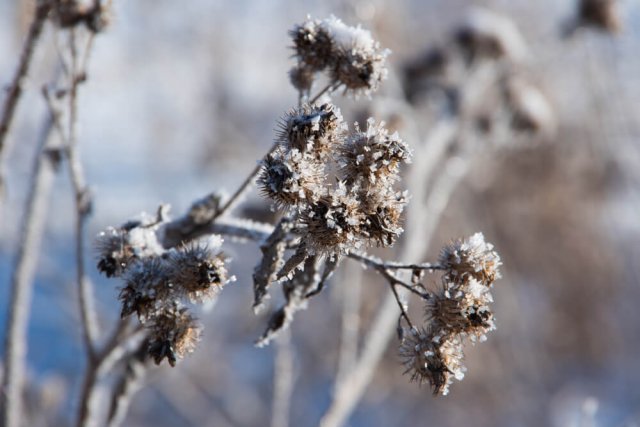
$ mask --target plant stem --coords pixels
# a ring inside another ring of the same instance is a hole
[[[0,197],[2,197],[3,190],[3,172],[5,140],[9,133],[17,105],[22,94],[24,81],[29,70],[34,51],[41,34],[48,14],[52,5],[50,1],[46,0],[39,0],[36,5],[34,16],[29,29],[22,51],[17,69],[10,85],[7,90],[8,94],[5,100],[2,115],[0,119]]]
[[[12,276],[8,321],[4,360],[6,364],[3,385],[6,395],[4,414],[4,427],[18,427],[23,419],[23,393],[27,348],[27,331],[33,288],[33,282],[45,223],[47,216],[49,198],[59,158],[47,151],[55,118],[49,113],[39,138],[39,148],[32,175],[21,228],[18,252]]]

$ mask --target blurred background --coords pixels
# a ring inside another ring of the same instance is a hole
[[[379,97],[389,96],[408,65],[432,46],[444,43],[473,6],[481,6],[510,17],[522,33],[530,51],[522,66],[548,99],[557,125],[552,135],[518,144],[500,143],[481,151],[446,206],[425,261],[437,258],[439,248],[453,238],[482,231],[503,257],[503,277],[493,290],[498,328],[484,344],[467,348],[465,381],[454,383],[448,397],[433,397],[428,388],[409,383],[393,341],[348,426],[640,426],[640,218],[640,1],[620,0],[621,31],[615,34],[586,27],[565,38],[562,29],[577,15],[575,0],[486,0],[218,1],[114,0],[112,25],[97,37],[80,97],[80,151],[95,201],[89,235],[170,202],[174,216],[185,212],[192,201],[215,190],[232,193],[272,144],[277,119],[298,101],[286,75],[293,63],[287,31],[310,15],[320,19],[334,14],[350,25],[360,23],[391,51],[389,83],[382,83]],[[252,343],[264,330],[265,316],[253,316],[251,273],[259,258],[257,246],[226,244],[237,282],[227,287],[213,309],[199,313],[206,330],[198,350],[172,369],[165,365],[151,371],[132,403],[125,426],[264,426],[271,418],[275,346],[258,349]],[[35,425],[67,425],[73,421],[85,362],[81,342],[73,272],[73,199],[66,173],[56,180],[38,265],[29,331],[28,380]],[[341,302],[356,279],[361,293],[359,327],[364,334],[388,287],[369,271],[360,279],[353,266],[343,265],[332,285],[297,316],[292,326],[294,391],[291,403],[290,426],[316,425],[330,402],[340,352]],[[0,337],[4,340],[10,279],[38,131],[47,111],[38,88],[52,79],[57,35],[49,25],[34,60],[26,94],[18,109],[7,159],[7,189],[0,226]],[[0,0],[0,83],[11,80],[30,18],[31,1]],[[91,254],[88,268],[95,289],[102,328],[110,329],[119,315],[118,282],[97,275]],[[242,214],[263,220],[269,213],[269,204],[253,192]],[[350,123],[371,101],[334,98]],[[392,251],[379,254],[394,259]]]

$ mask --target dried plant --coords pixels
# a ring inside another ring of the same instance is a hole
[[[33,49],[47,21],[70,42],[61,59],[65,77],[43,91],[49,111],[38,151],[24,225],[24,247],[20,248],[13,286],[4,384],[7,389],[5,420],[6,427],[18,427],[22,413],[23,350],[33,270],[28,254],[37,253],[47,198],[55,170],[66,162],[74,195],[76,280],[84,347],[88,361],[81,392],[77,425],[92,425],[100,416],[96,409],[99,384],[112,375],[107,424],[121,423],[133,393],[152,364],[174,366],[198,348],[203,329],[197,318],[198,308],[225,297],[224,287],[235,280],[232,261],[222,250],[225,238],[257,244],[262,255],[253,271],[253,308],[256,314],[268,309],[271,293],[280,288],[283,302],[267,317],[262,334],[256,333],[256,345],[262,347],[278,337],[327,285],[346,259],[374,270],[389,286],[388,296],[374,319],[361,355],[354,355],[352,369],[339,368],[342,378],[336,381],[334,397],[320,424],[326,427],[342,425],[362,395],[394,329],[398,333],[399,358],[410,380],[429,386],[435,395],[448,395],[452,383],[465,377],[464,345],[481,343],[496,327],[491,290],[500,275],[501,257],[480,232],[443,247],[437,262],[422,262],[448,199],[479,153],[523,141],[551,138],[558,128],[553,108],[544,91],[527,76],[528,49],[516,26],[507,18],[483,9],[474,9],[467,20],[453,30],[447,41],[408,62],[401,71],[403,93],[387,103],[398,121],[372,113],[352,125],[343,117],[336,94],[370,100],[389,73],[387,59],[390,53],[365,28],[348,26],[336,17],[319,20],[309,18],[289,31],[295,62],[288,75],[299,102],[279,118],[273,146],[232,196],[225,199],[216,192],[193,203],[187,214],[172,220],[167,206],[160,206],[156,214],[107,227],[94,239],[98,271],[118,282],[120,321],[104,341],[97,327],[91,287],[84,270],[86,222],[93,205],[78,153],[77,123],[78,119],[77,92],[87,78],[86,65],[94,37],[106,30],[111,19],[109,1],[39,0],[18,70],[10,88],[0,126],[0,159]],[[620,27],[614,1],[581,1],[578,24],[616,32]],[[238,217],[233,211],[254,184],[276,213],[275,223],[261,223]],[[384,260],[366,252],[399,248],[396,261]],[[291,344],[287,331],[279,359],[291,362]],[[278,384],[280,399],[291,398],[291,384]],[[418,320],[410,315],[409,301],[423,306]],[[54,132],[61,144],[50,144]],[[371,112],[379,107],[371,100]],[[281,402],[273,407],[289,408]]]
[[[309,299],[322,291],[330,277],[346,256],[380,269],[392,288],[408,331],[401,335],[401,353],[412,379],[431,384],[436,394],[447,394],[451,375],[461,379],[462,341],[468,337],[475,341],[494,328],[493,316],[487,305],[491,300],[488,290],[498,276],[499,257],[479,234],[444,249],[439,263],[411,267],[412,271],[432,272],[443,269],[442,288],[434,294],[419,281],[408,285],[396,274],[404,269],[364,255],[362,251],[373,246],[392,247],[402,234],[402,213],[409,199],[406,189],[402,188],[401,165],[411,162],[412,150],[401,138],[371,116],[363,127],[356,123],[351,131],[338,107],[330,102],[318,104],[315,100],[344,86],[347,94],[371,94],[386,75],[385,59],[389,52],[381,48],[367,30],[347,26],[335,17],[323,20],[308,20],[291,31],[297,63],[290,74],[293,86],[299,91],[300,104],[286,113],[280,120],[274,147],[264,158],[256,174],[258,187],[280,212],[281,220],[267,233],[257,233],[263,257],[254,272],[254,309],[262,309],[274,283],[282,287],[285,303],[271,315],[265,331],[256,343],[260,346],[266,345],[291,324],[295,313],[307,306]],[[199,336],[199,330],[185,303],[200,303],[217,295],[227,281],[224,259],[207,248],[188,243],[195,237],[188,232],[168,244],[163,239],[167,231],[176,229],[166,216],[159,214],[157,218],[127,223],[119,228],[108,228],[98,237],[99,267],[108,277],[121,276],[124,284],[120,292],[123,318],[135,313],[149,333],[149,355],[159,364],[165,357],[171,365],[194,349]],[[418,296],[427,306],[426,324],[419,329],[414,326],[396,289],[401,284]],[[330,84],[309,100],[318,72],[327,72]],[[214,227],[224,218],[216,206],[205,222],[208,227]],[[237,233],[227,230],[225,234],[238,237]]]

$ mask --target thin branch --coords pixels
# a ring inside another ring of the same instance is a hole
[[[93,426],[97,421],[93,409],[93,404],[98,384],[105,374],[112,370],[115,365],[129,355],[135,353],[140,344],[145,339],[146,333],[140,324],[129,333],[129,324],[128,319],[121,319],[111,336],[107,341],[101,351],[97,352],[93,361],[89,360],[83,381],[79,400],[80,404],[78,416],[76,422],[76,427],[82,427]]]
[[[338,86],[334,83],[330,83],[326,86],[313,97],[308,103],[309,105],[313,105],[321,96],[328,92],[330,93],[334,91]]]
[[[123,423],[133,398],[135,394],[143,385],[148,369],[144,362],[146,355],[146,343],[143,341],[138,349],[129,359],[124,370],[112,391],[111,400],[107,421],[107,427],[118,427]]]
[[[96,355],[94,345],[98,332],[91,286],[87,279],[84,266],[86,221],[91,210],[91,201],[77,147],[78,97],[78,87],[86,78],[85,70],[80,69],[77,47],[76,32],[72,27],[69,31],[69,47],[71,55],[71,79],[68,99],[69,109],[67,157],[69,164],[69,172],[75,195],[76,217],[75,250],[78,293],[81,319],[81,323],[83,340],[89,359],[93,361]]]
[[[396,283],[390,283],[392,292],[394,296],[400,310],[401,316],[412,330],[416,329],[409,317],[407,311],[406,304],[402,300],[396,288]]]
[[[354,259],[362,261],[368,265],[378,268],[379,267],[389,270],[400,270],[405,269],[414,271],[418,270],[422,271],[424,270],[428,271],[441,270],[445,268],[439,264],[429,263],[405,263],[390,261],[384,261],[380,259],[361,252],[353,252],[348,255]]]
[[[40,37],[48,14],[52,6],[51,2],[47,0],[40,0],[37,3],[32,21],[23,47],[18,66],[12,81],[7,90],[7,96],[5,100],[2,115],[0,119],[0,196],[2,196],[3,188],[3,156],[6,138],[9,132],[17,106],[23,90],[24,81],[28,73],[35,48]]]
[[[33,289],[33,283],[48,207],[49,198],[59,159],[53,151],[47,151],[55,119],[49,112],[39,138],[38,152],[32,175],[21,228],[18,252],[12,276],[7,332],[4,359],[6,363],[2,389],[6,392],[6,402],[4,414],[4,426],[9,427],[18,427],[23,417],[23,392],[27,347],[27,328]]]
[[[289,424],[289,414],[294,381],[294,372],[293,367],[294,363],[293,350],[291,340],[291,331],[288,329],[281,332],[276,342],[276,353],[274,375],[274,385],[271,427],[287,427]]]
[[[353,263],[347,263],[343,268],[340,283],[344,283],[348,278],[349,286],[341,286],[337,287],[339,293],[338,298],[342,307],[341,318],[341,333],[338,366],[336,376],[336,384],[341,383],[351,370],[357,358],[359,339],[361,298],[362,282],[362,267]]]
[[[257,162],[257,164],[237,190],[233,194],[220,209],[217,213],[216,217],[220,217],[234,209],[241,200],[245,193],[249,191],[255,183],[255,181],[260,171],[262,166],[262,162]],[[272,153],[279,144],[274,144],[264,157],[265,157]]]

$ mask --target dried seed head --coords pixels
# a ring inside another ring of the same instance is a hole
[[[150,334],[148,351],[150,356],[154,359],[155,363],[160,364],[165,357],[172,367],[176,364],[177,360],[194,351],[201,335],[201,328],[194,317],[190,315],[186,309],[179,309],[174,307],[164,311],[154,318],[152,323],[149,328]]]
[[[347,183],[358,183],[364,188],[369,188],[377,186],[386,186],[399,179],[399,165],[403,162],[408,163],[411,157],[411,153],[408,147],[399,137],[397,133],[390,135],[384,126],[384,121],[377,124],[371,117],[367,122],[367,131],[361,131],[356,123],[356,132],[349,136],[343,145],[338,148],[338,160],[340,164],[342,176]]]
[[[334,85],[343,85],[346,90],[354,94],[368,94],[377,89],[379,84],[387,75],[387,70],[385,64],[389,51],[380,47],[379,43],[373,39],[370,32],[359,27],[352,27],[345,25],[340,19],[333,17],[320,21],[309,19],[302,24],[295,27],[290,31],[298,64],[291,72],[297,77],[291,81],[298,90],[307,89],[308,76],[316,72],[328,71]],[[305,79],[297,79],[303,68],[306,74]]]
[[[579,25],[593,27],[605,31],[615,33],[621,32],[622,24],[619,11],[619,2],[616,0],[581,0],[579,4],[578,15]]]
[[[344,85],[347,90],[355,94],[362,93],[367,95],[376,90],[380,82],[387,77],[386,58],[391,51],[380,47],[379,43],[374,40],[370,32],[359,27],[349,27],[339,19],[332,16],[321,23],[334,42],[336,62],[330,71],[332,79],[337,83]]]
[[[429,382],[435,395],[448,395],[449,387],[454,378],[460,380],[464,377],[465,368],[462,363],[464,355],[461,340],[454,336],[443,336],[435,335],[429,330],[411,330],[404,334],[404,340],[400,347],[399,352],[407,373],[411,375],[411,381],[417,382],[421,385]]]
[[[444,335],[450,334],[470,337],[473,342],[486,340],[486,333],[495,329],[492,312],[488,305],[493,301],[487,287],[474,279],[470,279],[462,284],[443,282],[441,290],[426,301],[426,316],[433,329]]]
[[[268,155],[264,160],[258,182],[263,194],[271,199],[280,207],[288,208],[309,203],[321,196],[324,192],[324,182],[323,165],[318,163],[311,155],[302,153],[296,149],[286,151],[278,150]]]
[[[483,59],[497,59],[504,58],[518,63],[527,58],[528,50],[520,31],[510,19],[489,10],[481,8],[474,8],[468,16],[466,21],[455,31],[455,38],[458,44],[470,60]]]
[[[445,247],[441,250],[439,262],[446,270],[445,276],[446,280],[452,282],[460,284],[470,278],[474,279],[487,286],[490,286],[496,278],[500,277],[499,268],[501,261],[497,252],[493,250],[493,245],[484,241],[483,233],[476,233],[467,239],[461,240],[460,239]]]
[[[289,33],[293,40],[295,53],[299,63],[302,64],[314,72],[323,70],[329,66],[333,60],[334,47],[332,38],[320,21],[308,18],[303,24],[295,26]]]
[[[306,208],[301,214],[300,220],[306,227],[305,239],[310,250],[322,253],[344,253],[351,249],[356,249],[362,245],[362,237],[360,227],[364,220],[364,215],[361,210],[359,201],[351,193],[347,193],[345,185],[340,183],[335,191],[321,198]]]
[[[224,285],[228,282],[227,273],[224,262],[224,257],[220,254],[214,254],[208,247],[201,244],[191,243],[180,247],[169,254],[167,272],[168,279],[178,293],[184,294],[191,302],[196,303],[207,301],[212,299],[220,293]]]
[[[97,235],[95,245],[99,260],[97,266],[98,270],[103,273],[108,277],[119,277],[127,267],[134,260],[134,251],[128,241],[128,231],[122,228],[109,227]]]
[[[123,318],[136,313],[141,323],[145,323],[150,318],[154,316],[156,312],[175,300],[177,296],[174,288],[169,282],[167,272],[167,265],[159,258],[154,257],[138,260],[129,267],[123,276],[125,286],[120,290],[119,298],[122,304],[121,317]]]
[[[334,145],[341,141],[346,131],[346,125],[338,108],[332,104],[324,104],[320,106],[313,106],[305,105],[298,109],[289,111],[281,120],[279,124],[280,130],[277,136],[277,141],[284,147],[288,149],[296,149],[303,153],[313,154],[319,159],[325,159],[328,153],[332,151]]]
[[[377,191],[363,196],[363,210],[365,213],[365,220],[361,226],[363,234],[367,236],[371,243],[386,247],[392,246],[403,231],[401,224],[401,214],[406,203],[406,195],[403,193],[394,193],[391,191]]]

